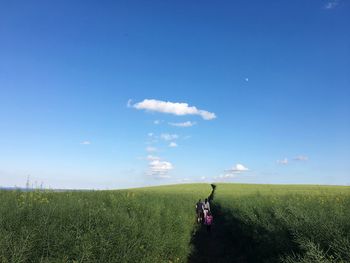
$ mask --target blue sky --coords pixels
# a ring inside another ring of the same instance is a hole
[[[253,183],[350,184],[350,1],[303,1],[294,1],[21,1],[12,1],[2,4],[0,11],[0,186],[25,185],[28,174],[32,183],[57,188],[86,188],[107,189],[187,182],[209,182],[216,181]]]

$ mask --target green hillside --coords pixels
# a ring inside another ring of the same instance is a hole
[[[238,262],[350,262],[350,187],[307,186],[218,184],[215,190],[212,205],[214,223],[211,234],[196,224],[194,206],[197,200],[209,196],[213,190],[209,184],[188,184],[112,191],[66,192],[35,191],[31,192],[9,191],[0,191],[0,262]]]
[[[245,260],[249,262],[346,262],[350,262],[350,187],[301,185],[254,185],[220,184],[217,188],[215,199],[216,208],[221,216],[226,232],[236,249],[234,253],[238,256],[244,256]]]

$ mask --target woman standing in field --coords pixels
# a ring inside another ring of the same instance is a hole
[[[210,205],[208,200],[206,197],[204,205],[204,218],[206,218],[208,212],[210,212]]]

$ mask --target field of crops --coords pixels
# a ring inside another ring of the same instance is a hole
[[[255,262],[350,262],[350,188],[346,187],[279,185],[256,185],[218,184],[215,199],[217,212],[220,216],[226,232],[231,238],[233,244],[236,248],[235,255],[244,257],[246,261]]]
[[[0,191],[0,262],[189,262],[350,262],[350,187],[340,187],[218,184],[216,188],[212,205],[215,223],[210,234],[196,226],[195,222],[194,205],[198,198],[206,198],[211,192],[211,186],[206,184],[190,184],[112,191],[54,192],[35,191],[31,192],[9,191]]]
[[[0,191],[0,262],[146,262],[186,262],[190,249],[191,235],[195,224],[194,213],[194,203],[200,197],[204,198],[209,195],[211,191],[210,185],[198,185],[172,186],[114,191],[78,192],[39,192]]]

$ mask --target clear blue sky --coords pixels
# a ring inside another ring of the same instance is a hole
[[[0,186],[25,185],[27,176],[34,182],[57,188],[118,188],[197,181],[217,181],[259,183],[350,184],[350,2],[345,0],[323,1],[166,1],[9,1],[1,3],[0,14]]]

